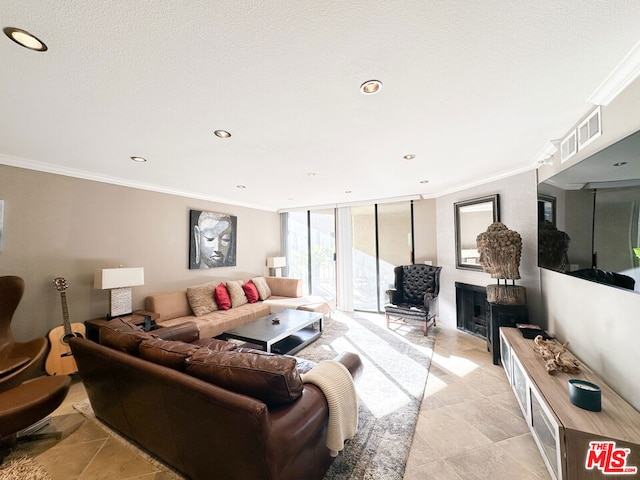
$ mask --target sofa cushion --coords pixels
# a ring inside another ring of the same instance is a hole
[[[216,282],[211,282],[204,284],[187,288],[187,295],[190,307],[195,315],[200,316],[219,309],[214,299],[214,290],[216,286]]]
[[[302,394],[303,384],[297,369],[295,358],[272,354],[256,350],[239,348],[235,350],[226,352],[215,352],[200,350],[185,361],[186,372],[196,377],[235,392],[249,396],[262,401],[269,407],[274,407],[288,404],[296,400]]]
[[[204,338],[193,341],[192,344],[205,348],[207,348],[212,351],[224,351],[235,350],[237,347],[237,345],[233,343],[213,338]]]
[[[179,341],[168,340],[164,340],[157,338],[150,338],[142,340],[137,351],[140,358],[177,370],[184,371],[184,361],[200,349],[204,347]]]
[[[291,298],[301,297],[303,294],[303,289],[302,280],[288,277],[276,277],[270,276],[264,278],[270,290],[270,295],[274,296],[293,297]]]
[[[259,294],[260,300],[265,300],[271,296],[271,291],[264,277],[256,277],[251,279],[255,286]]]
[[[114,329],[107,327],[100,327],[99,334],[99,343],[113,349],[125,352],[129,354],[137,356],[140,343],[147,338],[153,338],[152,334],[139,330],[126,331]]]
[[[193,313],[189,304],[188,298],[185,290],[166,292],[147,296],[145,300],[145,310],[158,313],[160,316],[155,323],[160,323],[166,320],[192,315]]]
[[[242,285],[242,290],[243,289],[249,303],[256,303],[260,299],[258,291],[254,283],[250,280]]]
[[[226,285],[229,295],[231,302],[232,308],[236,308],[249,302],[246,296],[242,287],[243,283],[240,279],[237,281],[227,281]]]
[[[220,310],[229,310],[231,307],[231,302],[227,288],[224,283],[221,282],[214,290],[214,298]]]

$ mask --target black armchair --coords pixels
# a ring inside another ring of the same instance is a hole
[[[397,266],[394,270],[395,280],[393,289],[387,290],[388,303],[384,307],[388,326],[391,321],[398,320],[405,322],[409,320],[424,321],[424,332],[426,336],[428,327],[436,324],[435,309],[435,304],[439,291],[439,278],[442,267],[421,264]]]

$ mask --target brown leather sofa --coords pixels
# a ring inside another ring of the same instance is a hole
[[[325,444],[328,425],[328,407],[324,394],[314,385],[302,383],[299,375],[312,368],[314,364],[296,358],[237,348],[234,344],[214,339],[199,339],[197,326],[191,323],[145,333],[135,326],[114,321],[113,327],[100,327],[100,343],[78,338],[71,339],[71,347],[92,407],[98,418],[191,479],[260,480],[321,480],[333,460]],[[335,358],[347,367],[356,380],[362,370],[362,364],[357,354],[345,353]]]

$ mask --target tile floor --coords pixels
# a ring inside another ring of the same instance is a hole
[[[525,423],[502,368],[493,365],[483,340],[456,330],[437,328],[435,349],[426,389],[405,473],[404,480],[458,480],[493,479],[546,480],[550,478],[541,457]],[[51,427],[63,432],[63,440],[44,440],[23,444],[21,448],[32,455],[49,473],[53,480],[167,480],[173,477],[161,472],[152,464],[109,436],[104,430],[87,420],[74,410],[72,405],[86,398],[82,383],[76,379],[66,400],[54,413]]]
[[[491,357],[487,350],[486,341],[454,329],[437,328],[435,348],[426,388],[403,480],[483,480],[489,478],[493,480],[546,480],[550,478],[545,465],[520,410],[502,367],[493,365]]]

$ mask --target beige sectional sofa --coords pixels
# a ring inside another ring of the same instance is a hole
[[[251,322],[257,319],[287,308],[303,308],[310,305],[325,304],[323,299],[318,296],[302,296],[302,283],[300,279],[281,277],[256,277],[250,280],[263,286],[259,291],[261,300],[250,304],[246,297],[242,298],[242,294],[238,286],[249,281],[211,282],[182,290],[159,293],[146,297],[145,310],[154,314],[157,325],[161,327],[167,327],[188,322],[195,322],[198,326],[200,338],[209,338],[217,336],[226,331]],[[227,284],[233,306],[227,310],[220,310],[212,297],[214,288],[221,283]],[[269,288],[264,289],[264,284]]]

